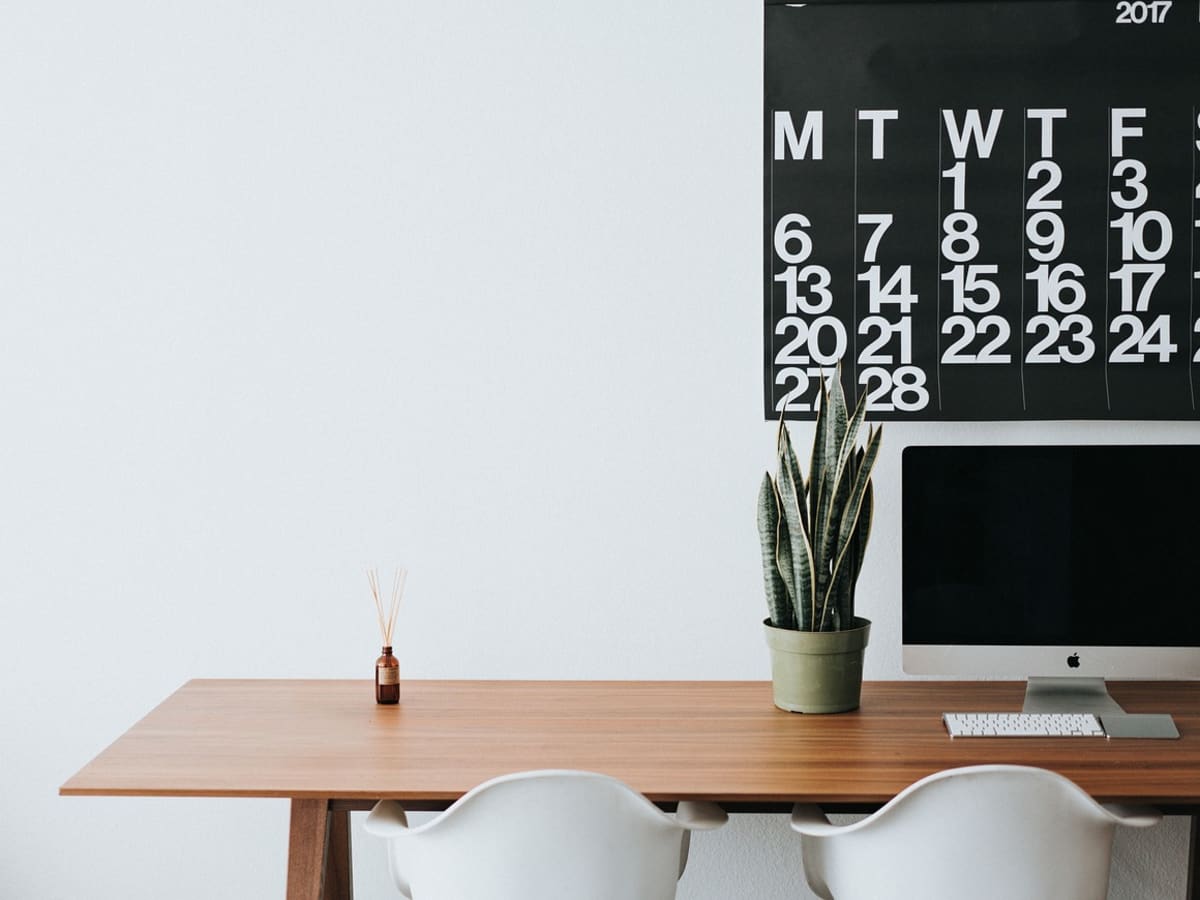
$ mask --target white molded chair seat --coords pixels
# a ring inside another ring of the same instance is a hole
[[[1107,896],[1112,842],[1116,825],[1143,827],[1155,824],[1162,818],[1156,810],[1139,807],[1103,807],[1070,780],[1047,770],[1021,766],[987,765],[946,770],[916,782],[871,816],[848,826],[833,826],[817,806],[796,805],[791,826],[802,835],[803,865],[810,887],[825,900],[1100,900]]]
[[[606,775],[568,770],[546,770],[501,776],[474,788],[435,819],[419,827],[409,829],[404,809],[394,801],[380,801],[367,818],[366,831],[390,840],[390,870],[401,893],[412,900],[672,900],[688,856],[690,830],[717,828],[727,820],[725,813],[710,803],[681,802],[675,815],[667,815],[630,787]]]

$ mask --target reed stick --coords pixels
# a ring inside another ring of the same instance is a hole
[[[384,646],[391,646],[393,633],[400,601],[402,597],[407,577],[407,570],[401,566],[394,573],[388,614],[385,619],[382,595],[379,587],[378,570],[369,568],[367,575],[370,588],[377,612],[377,617]]]

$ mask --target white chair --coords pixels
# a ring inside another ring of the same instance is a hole
[[[945,770],[912,784],[870,817],[846,826],[833,826],[817,806],[796,805],[791,826],[802,835],[803,866],[811,889],[824,900],[1053,900],[1102,900],[1107,896],[1112,842],[1116,825],[1143,827],[1156,824],[1162,817],[1155,809],[1132,807],[1103,807],[1070,780],[1047,770],[1020,766],[988,765]]]
[[[717,828],[728,819],[721,809],[709,803],[681,802],[675,815],[667,815],[630,787],[605,775],[567,770],[546,770],[501,776],[474,788],[428,824],[409,829],[404,811],[396,801],[380,801],[367,818],[366,831],[390,840],[390,870],[402,895],[413,900],[672,900],[687,860],[691,830]]]

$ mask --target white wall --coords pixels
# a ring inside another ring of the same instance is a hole
[[[759,0],[275,3],[43,2],[0,10],[0,610],[0,768],[8,813],[0,821],[0,897],[251,898],[282,896],[288,810],[282,801],[59,799],[56,787],[150,707],[191,676],[369,677],[378,642],[363,570],[403,562],[412,570],[396,643],[407,677],[766,678],[753,502],[773,431],[760,417],[761,10]],[[867,677],[898,678],[899,454],[904,443],[955,440],[1194,440],[1194,424],[888,425],[878,476],[878,526],[861,590],[863,612],[875,620]],[[721,834],[700,836],[682,898],[802,897],[796,849],[780,818],[738,818]],[[1118,849],[1115,898],[1181,897],[1185,823],[1175,821]],[[359,852],[359,897],[387,897],[378,847]]]

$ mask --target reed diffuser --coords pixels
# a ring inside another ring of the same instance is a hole
[[[400,694],[399,668],[398,661],[393,654],[392,637],[399,603],[402,596],[407,576],[407,569],[400,568],[394,573],[389,611],[385,619],[383,601],[379,587],[378,572],[373,569],[368,571],[368,580],[376,608],[383,646],[380,655],[376,661],[375,676],[375,696],[378,704],[398,704]]]

